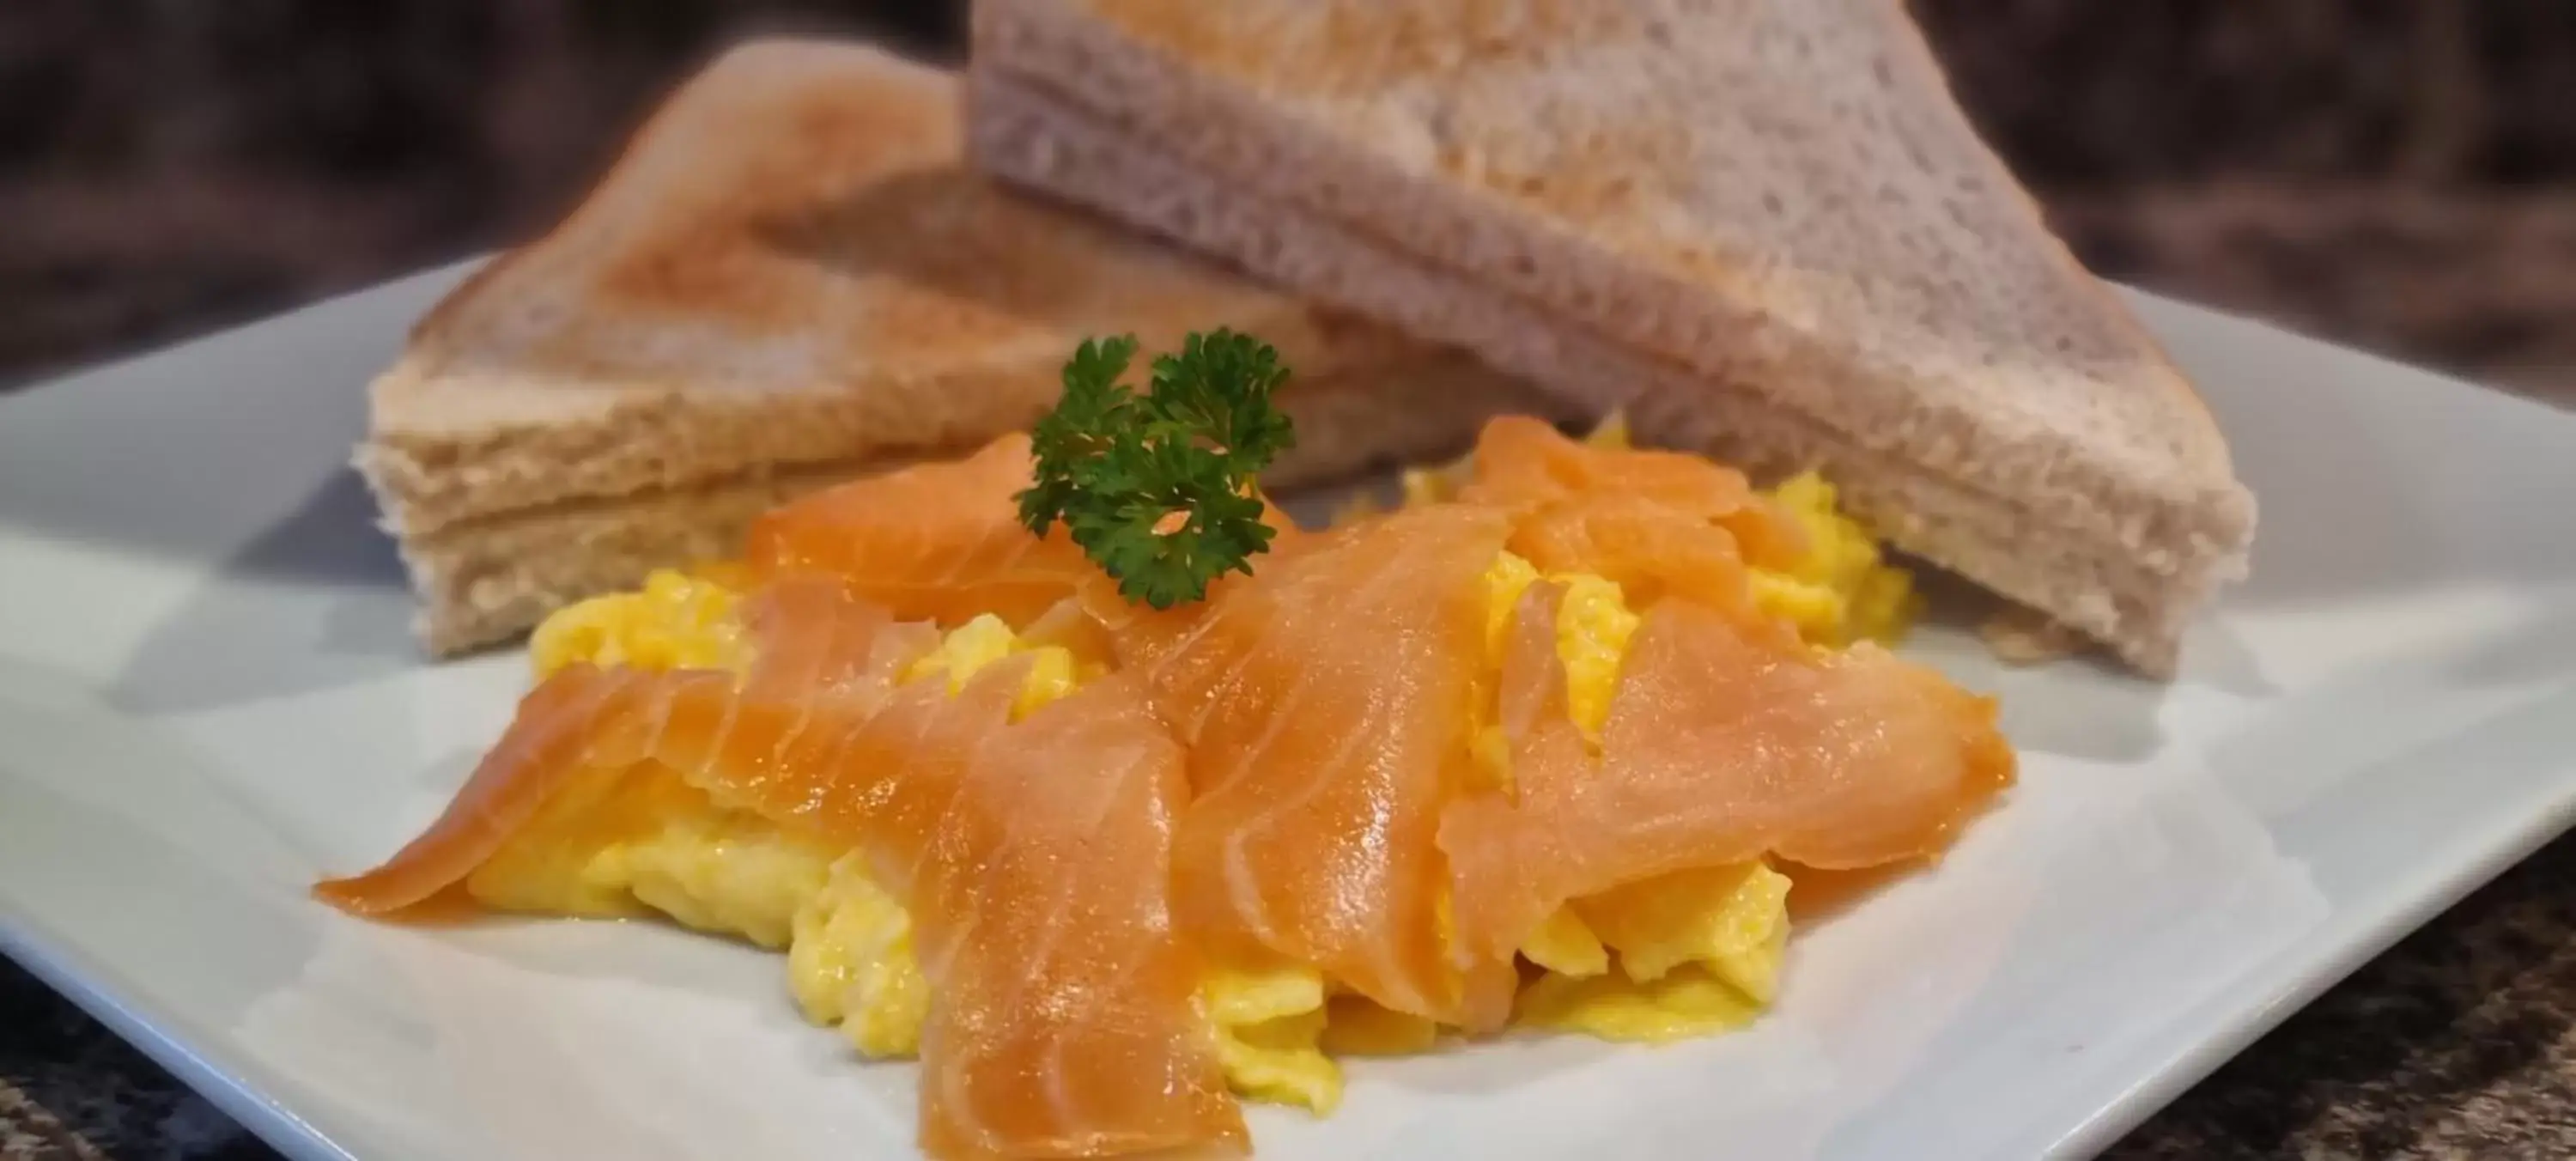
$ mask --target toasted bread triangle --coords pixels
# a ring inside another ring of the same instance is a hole
[[[924,455],[953,454],[1033,421],[1058,395],[1062,362],[1084,337],[1135,332],[1148,350],[1171,349],[1187,332],[1231,325],[1276,344],[1297,374],[1281,401],[1307,425],[1299,451],[1273,468],[1281,487],[1367,462],[1463,448],[1482,418],[1499,410],[1569,411],[1451,351],[1292,298],[1093,217],[1009,192],[965,167],[958,77],[862,44],[769,39],[734,48],[686,83],[650,116],[594,191],[548,234],[487,264],[417,325],[401,358],[373,384],[370,433],[356,455],[413,567],[425,640],[443,653],[502,639],[570,599],[640,581],[644,569],[725,547],[759,499]],[[513,565],[535,528],[565,534],[542,570]]]
[[[1182,253],[1145,243],[1104,223],[1007,193],[965,168],[956,77],[864,45],[776,40],[736,47],[683,86],[648,121],[596,191],[547,236],[492,261],[418,324],[403,360],[374,385],[370,438],[361,458],[399,529],[419,532],[519,508],[706,482],[772,468],[965,446],[1029,422],[1053,399],[1064,356],[1086,336],[1134,330],[1149,351],[1171,347],[1188,331],[1229,324],[1274,342],[1307,382],[1325,382],[1346,369],[1423,360],[1429,348],[1312,308]]]
[[[1921,37],[1896,0],[1639,0],[1635,3],[1456,0],[988,0],[975,11],[976,79],[1143,145],[1289,219],[1452,277],[1472,296],[1537,316],[1559,336],[1671,369],[1651,377],[1578,375],[1491,325],[1493,311],[1408,309],[1309,262],[1261,262],[1258,247],[1192,238],[1290,286],[1469,349],[1594,407],[1657,385],[1647,413],[1742,412],[1748,394],[1836,447],[1939,480],[2028,526],[2032,539],[2081,543],[2069,558],[2128,554],[2137,570],[2196,602],[2218,580],[2241,574],[2255,516],[2216,424],[2191,387],[2116,297],[2075,262],[1957,108]],[[1028,150],[987,167],[1184,238],[1188,223],[1148,221],[1136,190],[1063,191]],[[2092,603],[2056,610],[2155,669],[2183,619],[2160,607],[2147,641]],[[1977,580],[2000,573],[1990,538],[1972,550],[1929,535],[1917,549]]]

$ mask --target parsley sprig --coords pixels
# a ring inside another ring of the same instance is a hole
[[[1266,550],[1273,535],[1251,481],[1295,439],[1289,419],[1271,406],[1270,394],[1290,377],[1273,348],[1249,335],[1223,329],[1187,335],[1182,351],[1155,358],[1143,396],[1121,383],[1138,347],[1132,334],[1084,341],[1063,369],[1063,398],[1032,430],[1035,483],[1017,496],[1020,520],[1041,536],[1060,518],[1087,555],[1118,581],[1121,594],[1159,609],[1202,598],[1210,582],[1227,571],[1251,572],[1250,557]]]

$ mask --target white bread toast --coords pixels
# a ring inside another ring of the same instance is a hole
[[[2075,263],[1955,107],[1921,37],[1895,0],[1641,0],[1633,4],[1411,0],[1244,0],[1217,6],[1134,0],[987,0],[975,9],[970,148],[979,167],[1227,257],[1287,286],[1481,356],[1591,409],[1627,404],[1640,436],[1779,466],[1820,466],[1892,542],[2101,640],[2148,673],[2170,673],[2182,627],[2218,584],[2243,574],[2255,516],[2218,429],[2192,390],[2116,297]]]
[[[648,568],[733,552],[750,517],[789,494],[917,457],[962,451],[1030,422],[1055,400],[1063,360],[1088,335],[1135,332],[1149,352],[1176,346],[1185,332],[1232,325],[1275,344],[1296,374],[1280,401],[1299,422],[1300,445],[1269,476],[1274,487],[1463,446],[1483,417],[1501,410],[1567,410],[1459,354],[1302,304],[1080,214],[1011,195],[965,169],[956,78],[861,45],[769,40],[736,48],[686,84],[649,119],[597,189],[550,234],[487,265],[417,324],[405,355],[373,385],[370,434],[357,456],[422,596],[421,637],[444,654],[508,638],[571,599],[636,583]]]

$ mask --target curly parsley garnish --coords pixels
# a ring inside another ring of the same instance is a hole
[[[1270,396],[1290,376],[1272,347],[1246,334],[1223,329],[1187,336],[1182,351],[1156,358],[1143,396],[1120,384],[1138,346],[1132,335],[1086,340],[1063,369],[1063,395],[1055,409],[1032,428],[1035,484],[1017,495],[1020,520],[1041,536],[1060,518],[1076,543],[1118,583],[1121,594],[1159,609],[1202,598],[1210,581],[1230,570],[1251,573],[1250,557],[1267,549],[1274,531],[1262,521],[1263,505],[1251,488],[1255,475],[1295,442],[1289,419],[1271,407]]]

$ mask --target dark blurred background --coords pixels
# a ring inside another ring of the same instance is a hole
[[[11,0],[0,4],[0,382],[262,314],[526,235],[569,206],[651,99],[722,43],[752,31],[823,31],[881,36],[933,56],[953,56],[964,32],[961,3],[866,0]],[[2576,95],[2576,1],[2543,0],[1916,0],[1965,101],[2084,257],[2105,273],[2489,378],[2552,385],[2576,363]]]

